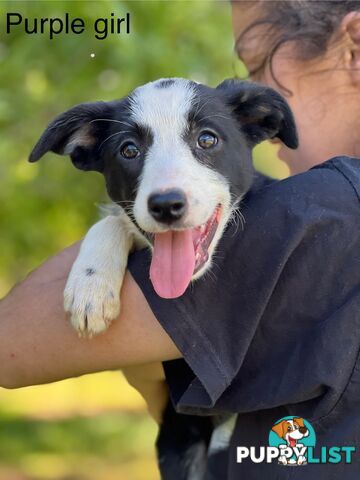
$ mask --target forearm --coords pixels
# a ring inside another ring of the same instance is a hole
[[[92,339],[80,339],[66,320],[63,308],[63,290],[72,264],[78,252],[79,245],[73,245],[48,261],[32,273],[7,296],[0,304],[0,385],[9,388],[49,382],[97,371],[117,369],[126,366],[178,358],[180,354],[171,340],[156,320],[143,295],[129,273],[126,274],[121,294],[121,314],[105,333]]]

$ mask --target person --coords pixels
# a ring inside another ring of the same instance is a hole
[[[241,208],[247,224],[242,231],[230,224],[220,244],[213,277],[200,278],[179,300],[165,300],[155,295],[148,278],[149,253],[145,250],[132,254],[121,294],[122,308],[120,316],[106,333],[91,340],[79,339],[63,319],[62,292],[69,272],[78,250],[77,244],[49,260],[14,289],[0,304],[0,385],[9,388],[42,383],[102,370],[124,368],[130,382],[138,388],[148,402],[152,414],[160,421],[168,391],[178,413],[239,413],[228,451],[228,459],[216,467],[222,471],[221,478],[272,479],[293,478],[324,479],[345,477],[350,480],[359,478],[360,464],[356,454],[337,463],[324,453],[320,463],[290,470],[274,463],[236,462],[236,446],[266,446],[270,429],[277,420],[290,415],[307,418],[316,431],[318,445],[329,449],[334,445],[360,447],[359,342],[360,304],[359,231],[360,169],[359,113],[360,77],[360,2],[346,0],[329,2],[304,0],[270,2],[256,0],[251,2],[232,2],[237,52],[249,69],[251,79],[271,86],[286,95],[298,125],[300,146],[294,153],[280,145],[279,155],[288,165],[293,176],[282,181],[273,181],[247,195]]]

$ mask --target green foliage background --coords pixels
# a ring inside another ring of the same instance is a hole
[[[244,73],[244,68],[234,59],[229,2],[207,1],[129,1],[113,2],[105,1],[0,1],[0,257],[0,296],[5,294],[12,285],[49,256],[82,237],[88,228],[97,218],[96,204],[106,200],[103,178],[95,173],[85,173],[74,169],[68,159],[50,154],[36,165],[27,164],[28,154],[47,124],[54,116],[77,103],[96,100],[108,100],[121,97],[140,84],[161,77],[175,76],[188,77],[214,86],[226,77]],[[66,11],[85,20],[87,30],[81,35],[60,35],[49,41],[47,34],[26,35],[22,27],[17,27],[11,35],[6,35],[4,21],[6,12],[18,12],[29,19],[53,16],[63,17]],[[95,39],[92,25],[99,16],[109,18],[112,12],[119,17],[130,11],[132,31],[130,35],[110,35],[104,40]],[[286,175],[284,167],[275,161],[270,147],[261,147],[255,156],[259,168],[275,176]],[[16,424],[15,432],[23,439],[21,428]],[[85,477],[73,475],[67,478],[91,478],[90,473]],[[6,420],[6,426],[11,436],[11,428]],[[40,478],[66,478],[60,476],[52,476]],[[107,388],[111,396],[110,382]],[[13,398],[22,393],[13,393]]]

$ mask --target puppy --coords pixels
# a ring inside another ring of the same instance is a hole
[[[72,268],[65,290],[65,310],[70,313],[71,323],[78,332],[91,335],[101,333],[120,312],[119,294],[129,253],[134,248],[150,247],[152,251],[150,277],[156,293],[165,298],[174,298],[183,294],[190,282],[200,277],[211,265],[212,256],[226,225],[232,217],[240,201],[252,184],[253,174],[251,155],[252,147],[264,139],[278,137],[290,148],[297,147],[297,136],[292,114],[285,100],[272,89],[246,82],[227,80],[214,89],[185,79],[161,79],[138,88],[121,100],[81,104],[60,115],[49,125],[32,151],[29,161],[35,162],[49,151],[69,156],[76,167],[83,170],[96,170],[104,175],[108,194],[118,208],[91,228],[83,241],[79,255]]]
[[[272,427],[272,431],[273,431],[281,438],[286,441],[286,445],[279,447],[291,447],[291,449],[303,447],[303,444],[298,443],[298,441],[308,436],[310,432],[306,426],[305,426],[303,418],[297,417],[292,420],[283,420]],[[284,454],[279,457],[279,463],[292,465],[295,464],[301,465],[306,463],[306,458],[304,455],[300,455],[296,460],[292,458],[288,459]]]
[[[98,171],[104,175],[107,190],[114,206],[112,214],[95,224],[87,233],[68,279],[64,294],[65,311],[69,312],[72,325],[80,334],[95,335],[105,330],[120,311],[119,295],[129,252],[135,249],[147,247],[153,252],[149,275],[155,291],[163,298],[175,298],[182,295],[190,283],[200,277],[209,269],[216,246],[227,224],[236,214],[239,203],[252,184],[254,175],[251,152],[253,147],[263,140],[278,137],[290,148],[297,148],[297,134],[292,114],[285,100],[272,89],[252,83],[229,79],[214,89],[179,77],[154,81],[138,88],[121,100],[80,104],[60,115],[48,126],[31,153],[29,161],[34,162],[50,151],[70,157],[74,166],[80,169]],[[188,430],[181,424],[183,444],[186,455],[181,453],[181,442],[176,444],[174,455],[160,455],[163,478],[189,479],[198,477],[192,473],[189,451],[193,442],[195,422],[199,422],[199,438],[207,428],[195,417],[188,417]],[[168,435],[160,433],[160,443],[169,451],[171,443]],[[204,440],[201,450],[206,451],[208,440]],[[166,458],[173,458],[172,466],[166,462]],[[176,456],[180,465],[174,467]],[[180,420],[174,416],[174,425]],[[198,459],[198,452],[191,456]]]

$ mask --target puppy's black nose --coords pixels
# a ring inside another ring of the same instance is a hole
[[[159,222],[169,224],[173,223],[178,220],[184,215],[187,205],[186,195],[180,190],[173,189],[164,192],[151,194],[148,200],[148,209],[153,218]]]
[[[305,434],[306,434],[306,433],[308,429],[305,427],[300,427],[299,429],[300,433]]]

